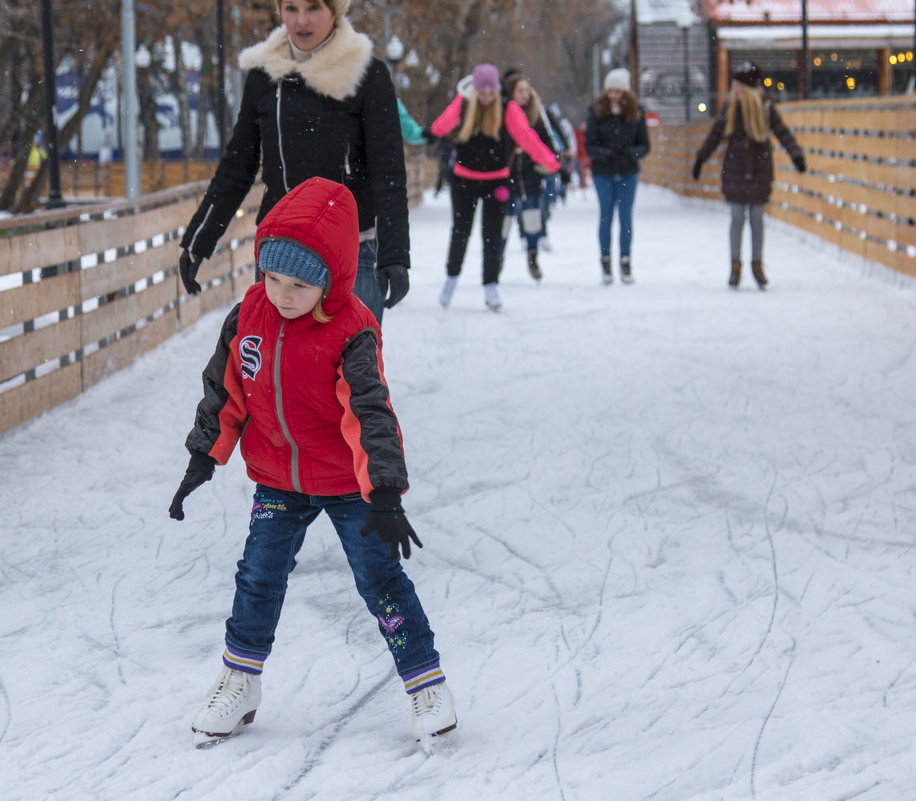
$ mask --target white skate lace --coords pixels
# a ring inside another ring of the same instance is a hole
[[[240,671],[228,670],[226,675],[221,676],[210,695],[207,708],[223,713],[228,712],[233,709],[244,696],[247,690],[248,684],[246,674]]]
[[[435,687],[431,687],[420,690],[412,696],[413,712],[416,717],[432,713],[438,713],[442,703],[440,694]]]

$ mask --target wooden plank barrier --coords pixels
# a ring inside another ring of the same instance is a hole
[[[774,185],[767,213],[817,236],[845,250],[908,275],[916,276],[916,100],[910,95],[853,100],[813,100],[779,104],[779,112],[803,148],[807,163],[807,173],[798,174],[781,145],[774,139]],[[682,124],[649,129],[653,148],[642,169],[642,180],[665,187],[685,196],[721,199],[720,174],[724,142],[704,165],[699,182],[690,176],[696,154],[713,122],[709,119]]]
[[[263,186],[258,182],[249,193],[211,257],[203,262],[197,277],[203,291],[194,297],[185,293],[178,274],[179,239],[207,189],[209,174],[196,172],[203,179],[127,200],[118,199],[89,205],[73,203],[66,208],[0,220],[0,434],[68,400],[136,360],[208,312],[227,305],[242,296],[254,279],[253,243]],[[409,205],[421,203],[423,189],[434,184],[437,172],[436,160],[410,155],[407,165]],[[192,170],[178,162],[144,166],[143,186],[153,174],[176,181]],[[109,186],[123,188],[123,169],[120,176],[110,176]]]
[[[230,229],[201,273],[202,294],[194,297],[185,294],[177,274],[178,239],[201,199],[208,183],[199,182],[129,200],[121,200],[95,205],[75,205],[62,210],[0,220],[0,433],[72,398],[114,372],[126,366],[198,318],[201,310],[232,301],[232,283],[254,272],[252,243],[262,187],[257,184],[245,199]]]

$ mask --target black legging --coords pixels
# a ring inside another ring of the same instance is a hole
[[[447,275],[452,276],[460,275],[478,201],[482,199],[483,273],[483,284],[498,282],[502,259],[502,226],[507,204],[496,199],[493,194],[496,187],[505,186],[505,181],[493,180],[478,181],[454,176],[451,182],[451,194],[453,219],[447,267]]]

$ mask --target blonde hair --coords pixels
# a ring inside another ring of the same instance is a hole
[[[471,90],[466,100],[467,104],[467,110],[460,128],[455,136],[455,142],[466,143],[474,135],[481,134],[499,141],[503,116],[502,99],[498,96],[488,107],[482,107],[479,103],[476,90]]]
[[[325,312],[323,308],[323,299],[321,297],[313,308],[311,313],[315,321],[319,323],[326,323],[331,321],[332,317]]]
[[[747,136],[753,141],[761,144],[767,142],[769,138],[769,129],[763,97],[763,90],[756,88],[745,87],[738,93],[732,93],[726,115],[725,137],[731,137],[735,132],[737,116],[739,108]]]

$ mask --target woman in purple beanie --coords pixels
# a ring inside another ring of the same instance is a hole
[[[483,63],[474,67],[471,87],[465,95],[459,93],[430,128],[435,136],[451,138],[455,143],[455,161],[451,191],[453,219],[447,266],[447,280],[440,296],[440,304],[445,308],[450,304],[462,267],[478,201],[482,201],[483,280],[486,307],[496,311],[502,306],[497,286],[502,260],[502,227],[508,198],[509,161],[513,148],[519,146],[536,162],[553,174],[560,168],[556,157],[530,126],[522,109],[512,100],[503,105],[499,72],[495,66]]]

